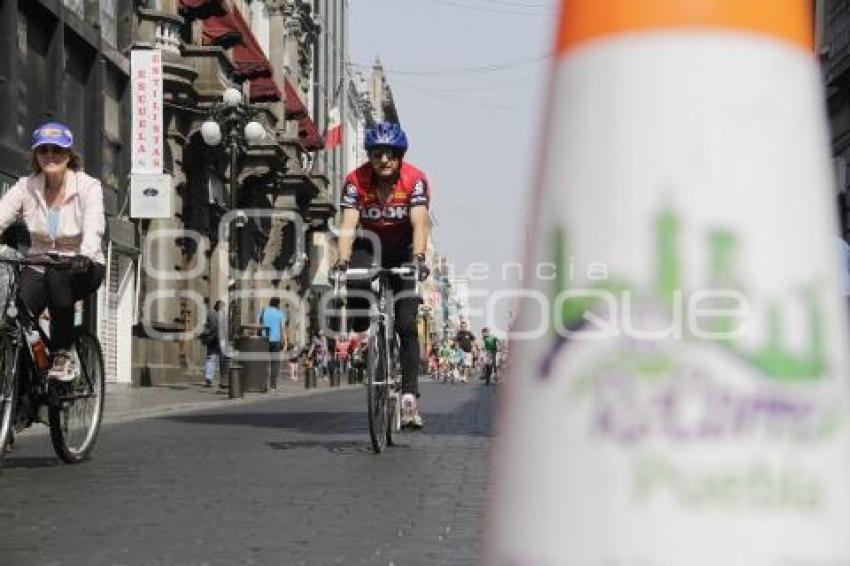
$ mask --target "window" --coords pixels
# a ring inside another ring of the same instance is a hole
[[[118,46],[117,0],[100,0],[99,5],[99,19],[101,31],[101,37],[105,42],[114,47]]]
[[[119,192],[126,167],[124,163],[125,154],[122,142],[123,122],[121,102],[127,87],[127,80],[117,71],[110,68],[106,75],[104,87],[104,131],[103,164],[101,176],[103,184]]]
[[[97,165],[100,161],[102,150],[93,142],[100,139],[97,134],[100,129],[100,95],[92,88],[95,84],[95,67],[96,53],[90,45],[70,30],[66,30],[64,56],[64,77],[62,94],[65,110],[63,118],[75,135],[75,145],[83,157],[84,163],[97,174]]]
[[[19,70],[16,88],[16,137],[20,146],[29,147],[31,133],[35,127],[57,113],[58,109],[55,98],[56,92],[54,81],[55,75],[51,70],[53,66],[50,62],[50,43],[57,26],[56,20],[49,17],[39,10],[21,10],[18,21],[17,38],[17,66]]]

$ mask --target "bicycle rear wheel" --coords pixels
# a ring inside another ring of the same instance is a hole
[[[93,448],[101,423],[105,390],[103,357],[99,342],[90,332],[82,331],[75,343],[80,362],[80,374],[74,381],[67,383],[52,382],[48,417],[51,440],[55,451],[60,458],[68,463],[77,463],[87,458]]]
[[[12,434],[15,408],[17,398],[17,352],[13,339],[7,335],[1,335],[0,340],[0,459],[5,453]]]
[[[370,436],[373,449],[377,454],[381,452],[387,447],[387,432],[389,428],[388,399],[389,395],[388,378],[388,370],[386,362],[386,351],[385,328],[381,325],[377,324],[372,327],[369,337],[367,360],[367,398]]]

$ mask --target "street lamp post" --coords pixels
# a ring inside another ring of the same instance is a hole
[[[237,269],[239,264],[238,243],[236,228],[245,224],[246,218],[238,209],[237,195],[238,187],[238,177],[237,170],[239,153],[249,145],[261,142],[266,136],[265,128],[258,122],[252,119],[258,112],[243,102],[241,92],[234,88],[229,88],[224,91],[221,102],[215,104],[210,112],[210,118],[201,125],[201,135],[205,143],[211,147],[216,147],[225,141],[229,152],[230,166],[230,211],[235,217],[228,227],[229,251],[228,249],[229,269]],[[232,290],[233,297],[229,301],[229,336],[234,354],[238,351],[238,341],[241,334],[241,313],[240,276],[228,277],[228,288]],[[242,391],[239,372],[242,367],[232,355],[228,364],[228,397],[235,398],[242,396]]]

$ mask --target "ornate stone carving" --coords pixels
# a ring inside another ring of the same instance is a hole
[[[296,54],[298,66],[297,79],[300,86],[306,91],[311,83],[313,52],[321,31],[321,27],[314,19],[310,2],[303,0],[267,0],[274,2],[280,2],[282,5],[281,9],[285,19],[285,28],[287,36],[297,42],[297,50]]]
[[[265,4],[267,8],[270,15],[276,15],[284,13],[289,0],[262,0]]]

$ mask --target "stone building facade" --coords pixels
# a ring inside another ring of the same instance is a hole
[[[327,219],[334,215],[330,170],[320,167],[324,145],[321,133],[327,104],[317,95],[324,90],[316,65],[325,32],[322,26],[324,2],[297,0],[158,0],[153,7],[138,7],[135,48],[160,48],[164,58],[167,170],[174,178],[174,218],[142,221],[144,250],[149,256],[141,275],[141,313],[133,350],[135,381],[157,383],[186,380],[199,371],[202,351],[196,336],[204,320],[198,297],[212,304],[218,299],[241,301],[242,325],[250,329],[260,308],[274,295],[281,297],[290,310],[292,335],[301,335],[304,320],[308,320],[311,266],[317,264],[305,244],[327,229]],[[265,141],[251,145],[238,158],[236,171],[231,171],[225,147],[207,148],[198,131],[227,87],[240,89],[267,131]],[[234,174],[237,179],[237,207],[249,211],[247,223],[237,230],[239,245],[238,265],[228,267],[228,242],[221,239],[222,227],[230,208],[229,181]],[[240,297],[228,293],[236,270],[240,273]],[[160,276],[169,271],[174,277]]]
[[[377,119],[398,119],[385,77],[353,80],[347,63],[349,0],[0,0],[0,104],[12,111],[0,120],[0,191],[26,173],[30,134],[36,125],[50,118],[65,121],[74,130],[87,172],[103,180],[109,229],[107,282],[85,310],[85,323],[98,331],[106,352],[107,380],[113,384],[159,384],[191,380],[199,375],[203,350],[197,338],[206,306],[220,299],[230,300],[234,267],[240,271],[242,325],[250,332],[259,310],[275,294],[290,308],[290,340],[297,344],[315,322],[315,298],[327,288],[326,269],[335,255],[335,242],[328,235],[333,226],[343,177],[362,160],[362,124]],[[173,217],[154,219],[129,219],[129,190],[131,129],[130,51],[158,49],[163,61],[164,172],[173,178]],[[267,133],[264,140],[241,151],[233,171],[226,148],[206,146],[199,131],[226,89],[238,88]],[[237,208],[255,211],[238,230],[238,265],[228,267],[228,243],[220,226],[230,211],[230,181],[235,175]],[[323,133],[333,119],[343,124],[343,143],[326,148]]]

